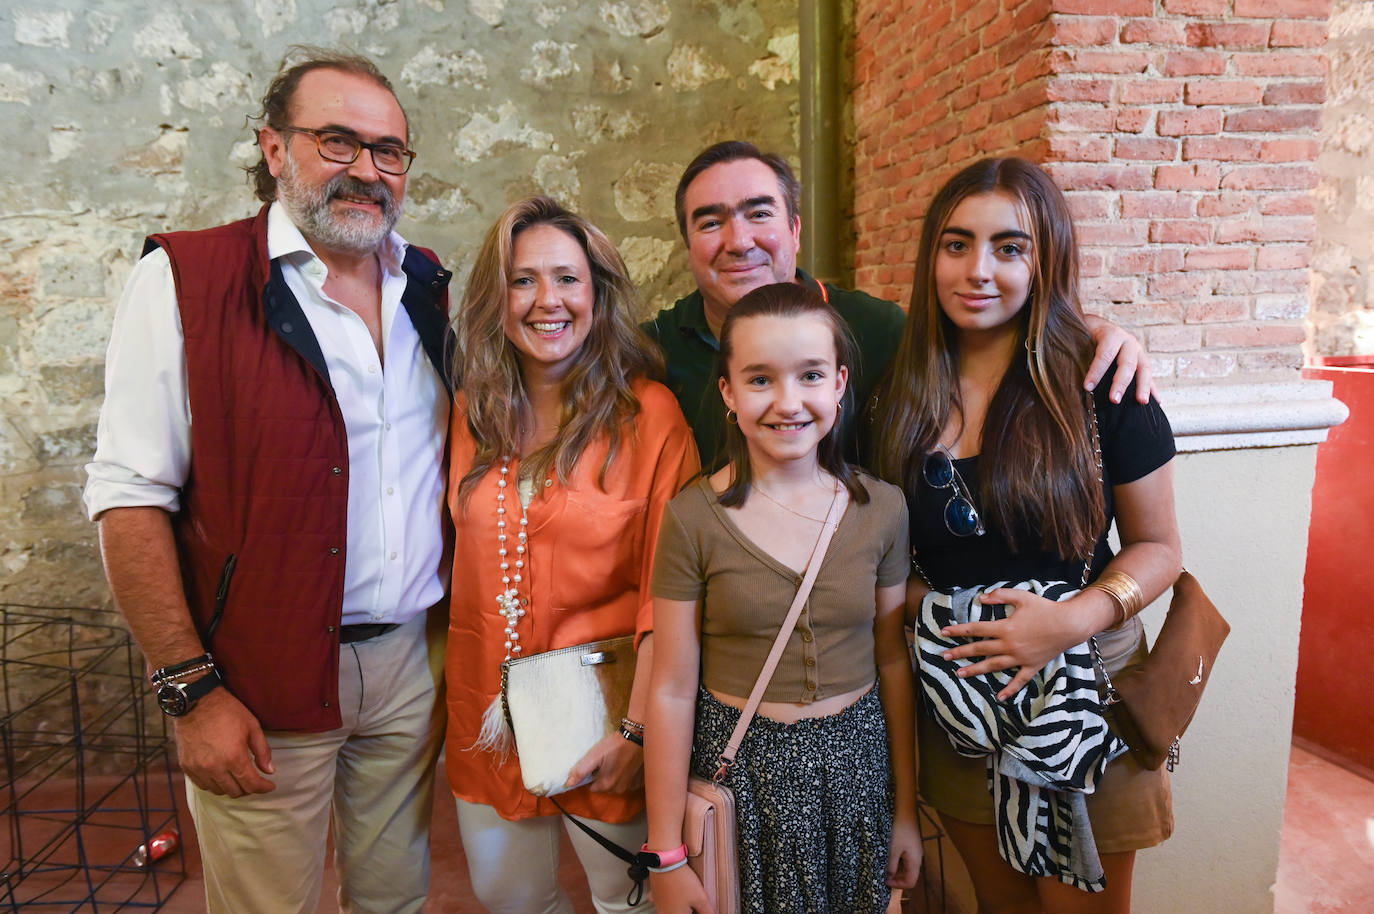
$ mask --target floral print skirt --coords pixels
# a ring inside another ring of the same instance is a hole
[[[886,873],[893,816],[893,798],[885,717],[875,687],[852,705],[834,715],[785,724],[758,716],[751,722],[726,782],[735,796],[742,909],[747,914],[781,914],[787,912],[882,914],[890,901]],[[710,779],[740,714],[701,688],[697,703],[692,772]]]

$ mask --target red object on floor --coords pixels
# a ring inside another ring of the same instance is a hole
[[[1362,697],[1366,669],[1374,650],[1374,614],[1368,609],[1374,597],[1374,564],[1369,555],[1374,533],[1374,356],[1325,358],[1304,370],[1303,377],[1333,381],[1334,395],[1348,406],[1351,415],[1345,423],[1330,429],[1327,440],[1318,447],[1305,580],[1294,717],[1294,733],[1365,770],[1374,771],[1374,703]]]

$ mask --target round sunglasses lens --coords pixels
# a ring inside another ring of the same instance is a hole
[[[944,519],[948,529],[957,536],[969,536],[974,534],[979,526],[977,513],[969,501],[961,496],[956,496],[947,503],[944,512]]]
[[[953,468],[950,460],[943,452],[937,451],[928,455],[923,465],[923,475],[926,482],[931,486],[938,489],[949,486],[953,479]]]

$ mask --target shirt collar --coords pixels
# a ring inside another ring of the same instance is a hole
[[[312,259],[319,259],[280,201],[274,201],[269,208],[267,224],[267,246],[269,258],[273,260],[289,256],[298,265]],[[383,240],[378,252],[381,265],[386,272],[395,272],[400,270],[408,244],[397,232],[393,231]]]
[[[694,334],[718,347],[718,343],[706,319],[704,309],[704,297],[698,288],[694,293],[685,300],[679,326],[680,330],[683,334]],[[828,302],[829,298],[828,292],[821,283],[798,267],[795,273],[796,282],[812,287]]]

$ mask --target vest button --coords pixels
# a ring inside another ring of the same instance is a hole
[[[323,707],[327,709],[327,708],[331,707],[330,702],[326,701],[323,703]]]
[[[329,551],[331,555],[337,555],[340,551],[338,547],[331,547]]]
[[[335,626],[331,625],[329,625],[326,629],[327,633],[331,633],[332,634],[335,630]]]
[[[342,471],[341,467],[335,465],[332,470],[333,475],[337,476],[341,475]]]
[[[283,322],[281,329],[283,333],[289,334],[293,332],[293,327],[292,323],[288,322]]]

